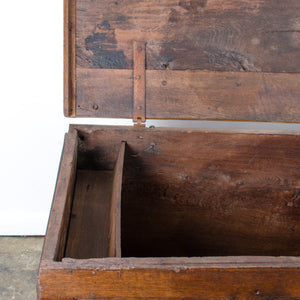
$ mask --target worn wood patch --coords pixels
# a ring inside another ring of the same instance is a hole
[[[77,74],[77,94],[76,105],[77,117],[101,117],[112,118],[116,117],[123,118],[133,118],[133,72],[132,70],[86,69],[78,69]]]
[[[249,72],[245,73],[231,72],[215,72],[190,70],[180,71],[146,70],[146,118],[151,119],[204,119],[261,121],[300,122],[299,100],[300,96],[300,74],[282,74]],[[78,69],[77,104],[77,117],[113,117],[132,118],[133,96],[133,79],[131,70],[111,70],[89,69]]]
[[[300,2],[296,0],[262,0],[245,0],[241,1],[233,0],[170,0],[98,1],[76,0],[76,56],[78,68],[94,68],[133,69],[132,41],[137,40],[147,41],[147,69],[201,69],[226,71],[300,72]]]

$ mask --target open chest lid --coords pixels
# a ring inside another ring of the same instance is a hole
[[[64,111],[67,117],[78,117],[131,118],[141,125],[147,119],[233,120],[289,122],[300,122],[300,0],[242,0],[126,0],[65,0],[65,44],[64,48],[65,70],[64,76],[65,80]]]

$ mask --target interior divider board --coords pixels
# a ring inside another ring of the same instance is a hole
[[[65,257],[69,257],[79,259],[95,258],[114,257],[121,257],[121,246],[120,241],[121,235],[120,220],[122,176],[125,146],[125,142],[120,144],[120,149],[114,170],[100,170],[78,169],[71,213],[65,252]]]
[[[151,119],[232,120],[257,121],[292,122],[300,122],[300,109],[299,105],[300,91],[300,73],[219,72],[192,70],[171,71],[167,70],[146,70],[146,118]],[[77,117],[111,117],[132,118],[133,94],[133,81],[132,70],[96,69],[77,69]]]
[[[108,257],[121,257],[121,196],[122,182],[124,161],[125,149],[126,142],[122,142],[117,160],[114,171],[114,175],[112,193],[111,201],[110,220],[109,242],[109,246]]]

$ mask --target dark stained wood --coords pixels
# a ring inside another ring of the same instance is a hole
[[[107,257],[109,250],[110,211],[113,177],[113,171],[101,170],[78,170],[77,175],[73,202],[67,241],[66,246],[65,257],[80,258],[94,258]]]
[[[76,70],[76,58],[75,47],[76,25],[76,0],[64,0],[64,115],[68,117],[74,117],[76,114],[76,78],[75,74]]]
[[[111,202],[110,217],[109,242],[109,246],[108,257],[121,257],[121,197],[122,183],[123,171],[125,148],[125,142],[122,142],[121,145],[117,161],[115,166],[114,173]]]
[[[206,119],[229,120],[266,121],[295,122],[300,122],[300,109],[298,104],[300,96],[300,74],[249,73],[194,71],[163,71],[147,70],[146,75],[147,80],[146,87],[146,118],[151,119]],[[112,117],[133,118],[132,108],[133,104],[132,70],[113,70],[81,69],[78,73],[77,116],[102,117]]]
[[[76,55],[78,68],[97,68],[132,69],[133,65],[132,46],[132,41],[137,40],[147,41],[147,69],[196,69],[222,71],[300,72],[300,33],[299,20],[300,2],[296,0],[246,0],[242,2],[234,0],[168,0],[98,1],[76,0]]]
[[[61,260],[64,254],[66,240],[73,193],[73,189],[76,175],[77,159],[77,147],[78,139],[76,130],[71,130],[67,135],[66,133],[64,144],[57,181],[50,215],[42,254],[42,260]]]

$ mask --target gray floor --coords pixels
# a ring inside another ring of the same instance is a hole
[[[36,291],[36,280],[38,268],[43,242],[43,238],[31,237],[0,237],[0,300],[6,300],[10,299],[21,300],[37,300]]]

